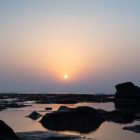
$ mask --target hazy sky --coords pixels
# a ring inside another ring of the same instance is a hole
[[[17,92],[80,92],[109,93],[113,93],[115,90],[115,84],[128,81],[131,81],[140,86],[140,0],[0,0],[0,92],[16,91]],[[64,75],[68,75],[68,79],[64,79]]]

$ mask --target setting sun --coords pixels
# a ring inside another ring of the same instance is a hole
[[[64,78],[65,80],[68,79],[68,75],[64,75]]]

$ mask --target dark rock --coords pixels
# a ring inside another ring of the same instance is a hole
[[[135,98],[133,99],[138,98],[140,99],[140,88],[139,87],[134,85],[134,84],[130,82],[126,82],[126,83],[119,84],[115,86],[117,91],[115,95],[115,98]]]
[[[124,130],[128,130],[138,133],[140,133],[140,125],[135,125],[133,126],[123,127]]]
[[[32,106],[31,105],[27,105],[15,103],[10,103],[7,101],[3,102],[5,103],[0,103],[0,111],[1,111],[8,108],[20,108],[28,106]]]
[[[136,113],[135,116],[136,119],[139,120],[140,120],[140,113]]]
[[[31,94],[33,93],[27,94],[10,93],[0,93],[0,99],[10,99],[8,98],[13,99],[15,98],[19,101],[17,102],[34,101],[37,103],[43,103],[47,104],[52,103],[65,104],[86,102],[113,102],[114,100],[114,95],[98,94],[74,94],[70,93],[64,94],[39,94],[41,93],[37,94]]]
[[[117,123],[126,124],[124,123],[129,123],[133,122],[136,118],[136,115],[134,111],[132,110],[114,110],[109,112],[101,109],[96,109],[89,107],[85,107],[69,108],[65,106],[61,106],[58,110],[48,114],[44,115],[40,122],[46,128],[51,130],[62,131],[66,130],[77,131],[83,133],[87,133],[95,130],[105,121],[111,121]]]
[[[35,111],[34,111],[29,115],[25,117],[28,117],[32,119],[35,120],[41,117],[42,115]]]
[[[12,128],[9,127],[6,123],[1,120],[0,121],[0,140],[19,140],[19,139],[12,129]]]
[[[45,103],[50,104],[48,103],[63,104],[72,104],[84,102],[113,102],[114,100],[114,95],[107,95],[101,94],[103,95],[99,94],[101,95],[84,94],[44,94],[46,95],[41,95],[41,97],[37,98],[36,99],[36,103]],[[35,95],[33,96],[37,96],[39,95]]]
[[[109,112],[108,111],[101,109],[96,109],[100,114],[104,116],[105,115]]]
[[[28,106],[30,105],[19,104],[15,103],[13,104],[9,104],[5,105],[5,107],[10,108],[19,108]]]
[[[104,115],[106,115],[106,119],[113,122],[120,123],[130,123],[134,121],[135,117],[135,113],[133,111],[127,110],[115,110],[110,112],[109,112]]]
[[[114,101],[115,105],[115,108],[118,109],[125,109],[136,110],[136,111],[140,110],[140,104],[137,99],[130,98],[132,99],[126,98],[127,99],[122,98],[118,99],[119,98],[115,99],[115,103]]]
[[[0,106],[0,111],[1,111],[7,108],[3,106]]]
[[[139,87],[134,85],[134,84],[130,82],[125,82],[127,83],[124,83],[116,85],[115,103],[115,107],[118,109],[131,109],[140,110],[140,89]]]
[[[50,107],[46,107],[45,110],[52,110],[52,108]]]
[[[108,111],[110,112],[101,109],[97,109],[97,111],[101,114],[104,119],[104,120],[113,122],[118,123],[119,123],[123,124],[124,122],[124,124],[133,122],[136,118],[135,112],[132,110],[124,110],[120,109],[122,110],[118,110]]]
[[[65,106],[60,106],[58,110],[61,111],[65,111],[69,109],[69,107]]]
[[[101,114],[96,110],[90,107],[85,107],[69,108],[65,108],[65,109],[61,107],[62,108],[57,111],[55,111],[51,113],[44,115],[40,122],[46,128],[52,130],[62,131],[66,130],[77,131],[83,133],[88,133],[88,132],[96,130],[104,121],[104,120]]]

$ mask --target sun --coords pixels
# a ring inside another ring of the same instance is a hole
[[[65,81],[66,80],[68,79],[68,75],[65,74],[64,77]]]

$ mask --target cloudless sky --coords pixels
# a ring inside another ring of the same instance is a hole
[[[129,81],[135,82],[134,83],[139,86],[140,84],[140,0],[0,0],[0,92],[6,92],[10,91],[21,92],[68,92],[83,93],[87,92],[94,93],[114,93],[115,89],[114,86],[118,83]],[[63,78],[65,74],[69,77],[67,79]]]

